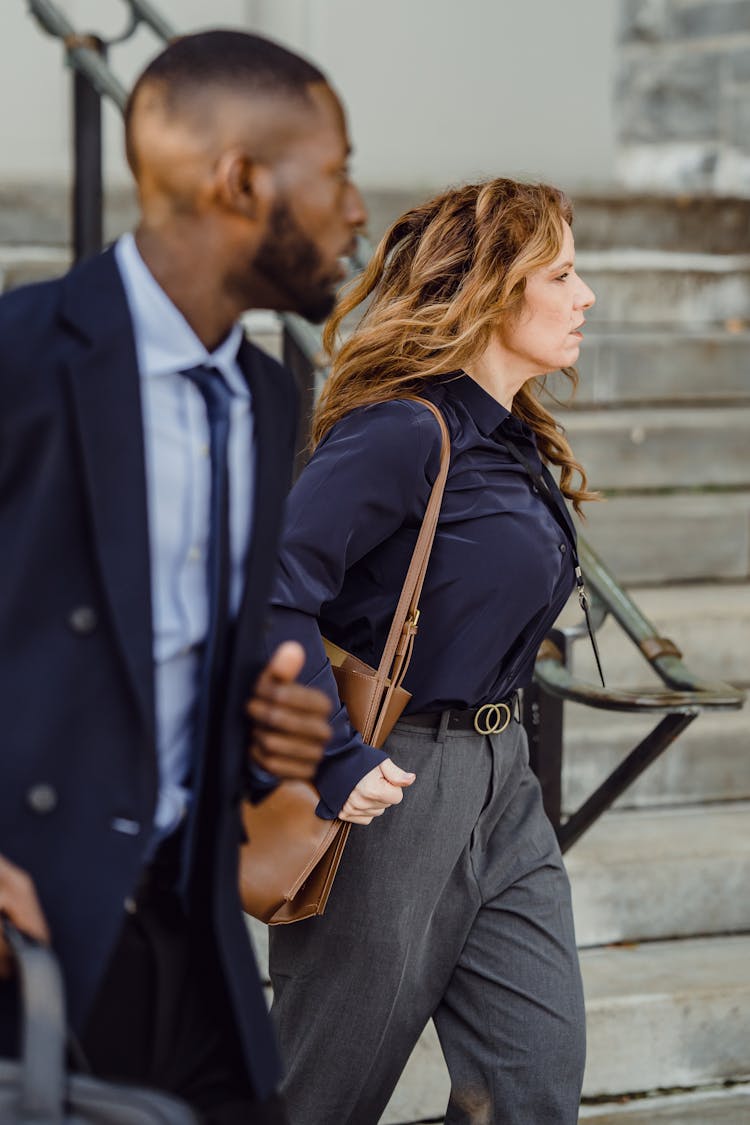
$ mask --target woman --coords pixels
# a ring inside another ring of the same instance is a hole
[[[575,536],[570,518],[544,462],[560,467],[560,489],[580,514],[581,502],[594,498],[559,426],[538,400],[539,384],[550,371],[570,369],[578,357],[584,315],[595,297],[575,272],[570,204],[557,189],[500,179],[451,191],[409,212],[396,222],[326,330],[329,348],[344,317],[368,298],[365,317],[337,354],[314,421],[315,452],[291,495],[270,641],[295,637],[308,650],[306,681],[324,687],[335,700],[334,736],[319,774],[320,814],[364,825],[352,833],[324,916],[271,931],[271,964],[275,1017],[289,1071],[285,1092],[293,1125],[369,1125],[378,1121],[422,1028],[433,1017],[451,1075],[452,1092],[445,1122],[573,1125],[577,1117],[584,1058],[584,1012],[567,877],[528,762],[527,740],[517,717],[516,691],[530,681],[536,650],[574,587]],[[427,397],[442,411],[451,437],[451,464],[420,608],[419,631],[405,684],[413,699],[382,751],[366,746],[348,722],[322,649],[321,633],[372,665],[377,665],[438,465],[441,435],[434,418],[413,396]]]

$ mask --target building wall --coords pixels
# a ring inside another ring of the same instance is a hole
[[[611,91],[614,70],[618,0],[445,0],[212,0],[210,7],[202,0],[155,0],[156,6],[180,31],[206,26],[208,9],[211,24],[245,26],[271,35],[311,55],[328,73],[347,101],[356,148],[355,171],[362,185],[371,189],[431,188],[478,175],[504,173],[546,177],[570,188],[610,186],[615,170],[615,131]],[[20,0],[3,4],[0,67],[7,93],[0,105],[0,144],[3,154],[2,182],[64,181],[69,165],[69,74],[63,69],[61,45],[41,34]],[[125,6],[117,0],[56,0],[79,29],[113,33],[123,26]],[[112,65],[127,85],[158,46],[152,34],[141,29],[133,41],[112,50]],[[127,173],[121,153],[121,127],[116,111],[109,109],[105,119],[107,178],[112,185],[127,181]]]
[[[619,30],[618,117],[619,154],[618,175],[625,186],[636,190],[708,192],[724,195],[750,196],[750,0],[623,0]]]

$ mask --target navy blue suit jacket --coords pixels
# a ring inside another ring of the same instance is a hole
[[[63,967],[73,1028],[82,1026],[123,919],[123,903],[138,881],[157,796],[149,559],[140,390],[131,322],[116,263],[110,250],[58,280],[11,292],[0,303],[0,853],[31,872]],[[240,834],[238,804],[248,736],[242,707],[261,666],[262,643],[284,498],[289,484],[295,435],[296,395],[291,374],[246,341],[238,357],[251,389],[255,418],[256,500],[244,595],[231,652],[222,724],[212,748],[217,784],[199,837],[203,842],[193,894],[193,910],[205,947],[206,969],[220,971],[235,1012],[240,1038],[256,1093],[263,1098],[275,1086],[280,1071],[258,974],[240,908],[236,876]],[[7,986],[0,994],[0,1040],[9,1043],[16,1016]]]

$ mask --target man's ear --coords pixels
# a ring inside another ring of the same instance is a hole
[[[272,208],[275,195],[274,177],[271,168],[267,165],[254,160],[245,152],[238,150],[229,150],[220,157],[215,169],[214,182],[217,199],[226,210],[245,217],[255,222],[264,223]]]

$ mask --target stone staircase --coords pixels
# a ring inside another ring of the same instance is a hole
[[[680,645],[688,665],[703,676],[750,686],[750,201],[600,199],[581,202],[577,214],[578,269],[599,295],[580,360],[581,389],[564,422],[593,485],[605,491],[608,503],[590,506],[585,533],[660,632]],[[589,1051],[580,1120],[591,1125],[742,1125],[750,1121],[750,707],[741,712],[700,716],[568,854],[587,999]],[[572,811],[655,723],[636,715],[615,715],[566,705],[563,798],[565,811]],[[427,1028],[383,1118],[383,1125],[441,1122],[447,1098],[448,1081],[433,1029]],[[36,246],[27,234],[25,245],[0,245],[0,273],[4,287],[63,270],[68,255],[56,245]],[[630,642],[608,621],[599,638],[609,683],[620,686],[651,685],[657,680]],[[382,196],[370,200],[375,234],[414,198]],[[276,322],[266,314],[250,314],[247,326],[264,347],[279,352]],[[595,678],[587,646],[575,645],[574,668],[589,679]],[[254,924],[253,934],[264,959],[265,929]]]

